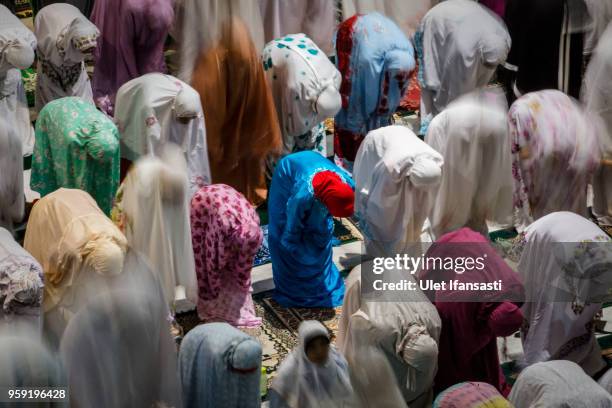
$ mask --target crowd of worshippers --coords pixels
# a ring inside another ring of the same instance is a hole
[[[281,307],[341,308],[337,339],[317,320],[301,322],[298,345],[281,364],[267,395],[271,408],[346,407],[612,407],[612,378],[597,341],[595,327],[612,284],[612,197],[612,24],[612,0],[342,0],[76,0],[63,2],[36,0],[33,33],[5,5],[0,9],[0,386],[68,387],[72,407],[258,407],[261,403],[262,345],[247,333],[263,324],[252,299],[251,269],[264,238],[270,251],[275,300]],[[363,293],[368,258],[425,255],[453,259],[486,256],[485,268],[467,273],[425,268],[404,278],[411,281],[502,282],[501,290],[479,292],[477,301],[468,301],[452,288],[406,291],[399,300],[380,301]],[[334,261],[334,218],[354,218],[364,236],[365,259],[344,280]],[[520,373],[512,387],[501,370],[497,340],[520,332],[523,353],[515,363]],[[488,237],[492,228],[516,228],[517,265],[512,268]],[[194,305],[201,323],[175,343],[177,305],[185,300]],[[409,127],[395,115],[412,88],[420,89],[419,124]],[[37,75],[34,108],[29,108],[20,71],[35,65]],[[41,196],[32,204],[25,199],[24,165],[31,157],[30,189]],[[169,43],[176,45],[176,72],[170,75],[164,58]],[[261,228],[258,207],[268,213],[267,238]],[[565,289],[564,299],[549,300],[550,287]],[[327,132],[333,133],[333,152],[329,151]],[[26,224],[23,243],[17,232]]]

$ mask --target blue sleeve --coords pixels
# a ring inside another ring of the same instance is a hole
[[[313,203],[312,194],[309,190],[307,185],[303,184],[297,188],[293,195],[288,200],[286,208],[286,223],[281,238],[281,245],[291,251],[295,250],[300,245],[303,231],[305,227],[305,220],[307,211],[311,208]]]

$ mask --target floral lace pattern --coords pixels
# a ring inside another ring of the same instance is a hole
[[[45,60],[41,60],[42,68],[42,72],[49,78],[56,83],[67,93],[77,82],[81,75],[84,68],[84,63],[80,62],[72,65],[63,65],[59,67],[55,66],[49,61]]]

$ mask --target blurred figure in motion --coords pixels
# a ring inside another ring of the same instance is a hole
[[[275,288],[274,299],[285,307],[335,307],[341,305],[344,294],[344,283],[333,260],[334,217],[349,217],[353,215],[354,203],[354,183],[346,172],[317,153],[310,151],[305,151],[288,155],[281,159],[276,167],[271,185],[268,204],[269,220],[269,245],[271,256]]]
[[[270,408],[326,408],[351,406],[354,398],[347,363],[343,356],[330,344],[330,336],[327,329],[320,322],[312,320],[302,321],[299,327],[299,345],[287,357],[282,363],[272,384],[270,394]]]
[[[229,185],[244,195],[254,205],[260,205],[267,198],[267,187],[265,177],[265,163],[267,158],[280,153],[281,135],[271,91],[267,85],[260,55],[262,48],[256,48],[247,26],[243,20],[234,17],[221,24],[216,41],[209,47],[198,51],[197,63],[194,67],[191,85],[199,92],[206,119],[207,142],[213,183]],[[257,1],[248,1],[256,7]]]
[[[525,369],[518,377],[508,398],[513,407],[518,408],[544,407],[549,408],[563,408],[567,407],[576,408],[612,408],[612,396],[601,387],[576,364],[570,361],[559,360],[539,363]]]
[[[612,102],[612,23],[602,36],[591,61],[588,66],[584,84],[582,98],[587,110],[603,119],[603,127],[598,133],[602,156],[601,168],[596,172],[592,182],[594,195],[592,211],[601,225],[612,229]],[[612,14],[612,2],[602,2],[608,4]]]
[[[8,230],[0,227],[0,330],[10,331],[9,327],[29,326],[35,338],[41,338],[43,312],[42,307],[44,286],[43,281],[43,271],[41,266],[34,257],[21,247],[13,238]]]
[[[217,321],[224,321],[239,327],[257,327],[261,325],[261,318],[257,317],[252,297],[251,272],[254,258],[261,245],[263,237],[259,217],[255,209],[244,196],[232,188],[223,184],[206,186],[196,193],[191,202],[191,221],[192,237],[198,282],[198,314],[201,320],[206,322]]]
[[[524,95],[512,104],[509,114],[509,122],[512,151],[512,173],[514,177],[514,189],[515,225],[523,228],[539,218],[556,211],[570,211],[583,216],[587,216],[587,186],[602,163],[598,134],[604,130],[598,117],[587,112],[574,100],[560,91],[552,90],[545,90]]]
[[[568,212],[556,212],[541,218],[530,225],[525,231],[523,239],[524,248],[517,268],[523,279],[526,291],[527,301],[522,308],[525,319],[521,332],[524,353],[524,364],[532,364],[544,361],[561,359],[573,361],[581,366],[588,375],[593,376],[606,366],[594,331],[593,322],[596,314],[600,312],[603,303],[610,300],[609,289],[612,285],[612,240],[593,222],[576,214]]]
[[[349,19],[356,14],[365,14],[377,12],[393,20],[404,33],[407,37],[411,38],[418,26],[422,18],[430,8],[439,2],[439,0],[411,0],[408,2],[404,0],[343,0],[341,7],[342,15],[345,20]]]
[[[487,407],[494,408],[514,408],[512,404],[502,396],[496,388],[489,384],[481,382],[465,382],[454,385],[439,394],[433,404],[433,408],[483,408]]]
[[[0,387],[7,390],[23,387],[30,387],[42,389],[46,387],[55,388],[69,386],[60,362],[55,355],[48,351],[41,342],[39,333],[26,330],[16,330],[12,328],[8,330],[0,329],[0,368]],[[21,403],[15,402],[0,405],[5,406],[34,406],[42,408],[67,408],[71,405],[65,399],[54,402]],[[2,395],[5,402],[8,395]],[[65,395],[70,395],[68,390]]]
[[[115,95],[121,86],[130,80],[148,73],[157,72],[166,73],[164,58],[164,44],[174,17],[173,0],[95,0],[90,20],[98,27],[101,36],[94,54],[95,58],[95,64],[93,78],[93,94],[96,105],[103,111],[112,116],[114,112]]]
[[[264,25],[265,41],[269,42],[291,34],[303,33],[312,39],[316,45],[326,55],[333,55],[333,38],[336,25],[335,0],[258,0]]]
[[[37,44],[36,37],[24,24],[5,7],[0,4],[0,117],[6,120],[10,118],[18,138],[22,141],[23,156],[31,155],[34,143],[34,135],[24,86],[20,70],[24,70],[30,67],[34,61]],[[14,0],[10,1],[14,4]]]
[[[467,0],[447,0],[433,7],[424,17],[420,27],[415,35],[415,41],[419,62],[419,80],[421,84],[421,134],[425,135],[432,119],[446,108],[448,104],[462,95],[487,85],[493,76],[498,65],[504,63],[509,52],[511,43],[509,34],[503,22],[486,8],[475,1]]]
[[[74,6],[64,3],[45,6],[37,15],[35,19],[35,33],[38,40],[37,55],[38,59],[37,68],[36,109],[39,113],[47,103],[60,98],[73,96],[78,97],[89,103],[93,103],[92,87],[86,69],[84,61],[87,55],[95,49],[100,34],[95,25],[91,22]]]
[[[264,28],[258,2],[254,0],[177,0],[175,5],[176,15],[173,31],[173,35],[179,43],[180,68],[179,79],[193,85],[192,79],[200,56],[216,46],[224,35],[225,26],[235,19],[243,22],[248,35],[251,39],[258,55],[265,45],[264,34]],[[234,84],[243,84],[240,80]],[[205,109],[207,104],[203,104]]]
[[[261,345],[253,338],[226,323],[208,323],[196,327],[187,334],[182,342],[179,357],[179,369],[183,392],[184,408],[259,408],[261,404],[260,389],[262,353]]]
[[[388,126],[369,132],[358,151],[353,172],[356,188],[355,206],[360,228],[364,235],[367,254],[374,256],[396,256],[394,254],[411,253],[418,257],[422,254],[421,235],[425,221],[434,205],[434,201],[443,171],[443,156],[420,139],[408,128],[401,126]]]
[[[355,395],[355,408],[408,408],[388,360],[383,353],[374,346],[368,345],[366,339],[356,350],[356,352],[347,358],[349,369],[351,382]],[[359,328],[360,323],[366,323],[366,319],[361,319],[350,327],[358,340],[360,334],[367,330],[367,323],[364,328]]]
[[[356,15],[340,24],[336,36],[336,65],[342,76],[340,89],[342,108],[335,117],[334,126],[334,150],[336,163],[351,173],[356,154],[362,141],[369,131],[392,124],[392,118],[408,87],[409,77],[415,66],[415,59],[413,46],[406,36],[392,20],[378,13],[364,15]]]
[[[76,97],[66,97],[48,103],[39,114],[36,124],[36,141],[33,154],[30,186],[32,190],[38,192],[42,197],[55,191],[59,188],[71,188],[84,190],[92,196],[106,215],[110,214],[114,197],[119,185],[120,156],[119,133],[112,120],[96,109],[94,105]]]
[[[89,298],[111,284],[112,280],[123,273],[127,249],[127,240],[100,209],[90,195],[83,191],[62,188],[40,199],[33,207],[26,232],[24,246],[42,266],[44,273],[44,297],[43,301],[45,337],[53,347],[57,345],[66,325]]]
[[[149,262],[161,283],[165,300],[174,313],[175,300],[187,299],[194,304],[197,302],[197,284],[189,216],[188,185],[187,170],[183,152],[175,145],[170,143],[159,153],[159,157],[147,155],[138,160],[129,172],[118,192],[113,213],[113,218],[118,227],[124,232],[130,247],[142,254]]]
[[[9,230],[11,234],[14,233],[14,226],[22,221],[24,217],[25,205],[24,184],[22,150],[22,141],[11,126],[14,122],[5,121],[5,118],[0,118],[0,173],[2,176],[0,178],[0,226]]]
[[[167,308],[159,287],[149,274],[140,274],[145,279],[136,279],[120,288],[91,297],[87,305],[80,310],[68,326],[61,341],[60,352],[69,383],[71,406],[94,408],[177,408],[182,407],[175,346],[170,335]],[[132,269],[126,273],[137,272]]]
[[[425,292],[435,305],[441,318],[442,328],[439,344],[439,369],[436,374],[434,392],[440,392],[458,383],[466,381],[485,382],[492,385],[506,397],[511,388],[506,381],[499,362],[497,338],[509,336],[518,331],[523,323],[523,315],[520,310],[524,297],[524,290],[520,277],[493,248],[487,238],[468,228],[462,228],[458,230],[444,235],[435,242],[426,253],[425,258],[453,259],[487,259],[482,264],[482,270],[477,267],[468,271],[462,270],[454,264],[452,269],[434,265],[422,270],[418,276],[421,281],[443,282],[447,285]],[[500,282],[500,288],[485,290],[461,290],[458,285],[453,287],[449,284],[450,280],[462,283],[489,283]]]
[[[488,221],[493,221],[500,225],[510,226],[512,222],[512,173],[510,144],[508,138],[507,109],[505,98],[498,90],[486,89],[465,95],[452,103],[431,121],[425,141],[444,157],[444,166],[442,178],[429,219],[431,236],[434,240],[444,234],[466,226],[484,235],[488,234]]]
[[[350,362],[360,358],[358,355],[363,349],[374,348],[380,351],[392,370],[392,384],[396,384],[404,405],[416,408],[430,407],[433,397],[433,384],[438,366],[438,343],[440,338],[441,324],[440,318],[435,307],[419,289],[407,291],[396,297],[389,293],[381,292],[372,292],[372,287],[362,286],[362,271],[371,275],[365,277],[365,282],[371,283],[373,263],[369,262],[358,266],[351,272],[346,282],[347,289],[340,319],[337,344]],[[377,275],[376,279],[381,279],[386,282],[398,282],[408,280],[416,282],[410,272],[403,273],[399,270],[386,270],[384,275]],[[373,407],[378,407],[373,395],[365,396],[360,397],[373,402]],[[358,368],[353,366],[354,370],[367,370],[367,367]],[[382,391],[373,391],[377,395],[381,395]]]
[[[211,178],[207,146],[204,116],[199,94],[189,85],[169,75],[158,73],[151,73],[131,80],[123,85],[118,91],[116,99],[116,112],[114,118],[121,136],[121,162],[122,178],[126,174],[130,164],[146,154],[159,155],[168,143],[173,143],[179,146],[184,154],[187,165],[189,182],[188,199],[192,197],[200,187],[211,183]]]

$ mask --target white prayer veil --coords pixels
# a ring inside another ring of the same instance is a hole
[[[442,178],[433,209],[430,216],[431,231],[434,238],[463,227],[468,227],[485,235],[489,232],[485,221],[493,221],[503,225],[511,224],[513,187],[510,144],[508,138],[507,109],[504,95],[496,89],[485,89],[464,96],[450,105],[431,122],[425,141],[445,158]]]
[[[442,175],[443,157],[436,151],[420,139],[409,129],[401,126],[388,126],[369,132],[363,141],[357,153],[353,171],[353,175],[356,187],[355,209],[360,221],[360,226],[365,236],[366,250],[370,256],[393,256],[399,253],[412,253],[416,256],[422,255],[420,241],[423,225],[433,206],[436,192]]]
[[[299,150],[315,150],[315,141],[311,138],[317,134],[316,129],[322,121],[335,115],[341,109],[341,99],[339,91],[341,83],[341,76],[339,71],[329,59],[314,43],[309,37],[302,33],[296,34],[286,33],[285,37],[276,39],[268,43],[263,50],[262,60],[268,84],[271,89],[283,138],[283,155],[289,154]],[[309,132],[312,136],[303,141],[299,140]]]
[[[567,95],[557,90],[544,90],[523,95],[512,104],[508,116],[513,157],[514,195],[513,199],[517,226],[522,227],[547,214],[558,211],[570,211],[587,217],[586,188],[601,164],[601,155],[599,133],[603,131],[603,126],[599,117],[588,112],[576,101]]]
[[[537,220],[525,229],[525,241],[518,267],[526,292],[526,301],[522,307],[525,323],[522,329],[522,336],[525,364],[561,359],[577,362],[589,375],[594,375],[605,366],[592,326],[593,317],[601,310],[601,303],[610,299],[609,289],[612,285],[612,241],[597,225],[580,215],[569,212],[554,212]]]
[[[168,310],[163,299],[160,287],[150,280],[137,280],[119,289],[105,292],[94,298],[78,312],[67,328],[61,341],[60,352],[66,371],[70,388],[70,399],[73,406],[96,408],[115,407],[119,408],[144,407],[182,407],[175,346],[170,334],[170,326],[168,322]]]
[[[435,117],[451,102],[462,95],[487,85],[494,73],[497,66],[505,62],[510,49],[511,39],[505,24],[499,17],[482,5],[470,0],[446,0],[432,8],[423,18],[419,31],[422,41],[422,64],[419,75],[422,87],[421,108],[421,117],[426,118]]]
[[[130,246],[144,255],[149,260],[154,271],[159,274],[165,298],[169,305],[175,300],[175,290],[181,285],[185,291],[187,299],[195,304],[197,300],[197,285],[189,215],[189,208],[187,170],[183,153],[176,145],[168,144],[160,153],[159,157],[145,156],[137,161],[128,174],[121,188],[123,196],[118,206],[122,209],[125,220],[125,233]]]
[[[317,337],[322,336],[329,339],[329,334],[326,328],[318,321],[309,320],[301,323],[299,329],[299,345],[287,357],[282,363],[272,385],[272,390],[282,398],[284,404],[291,408],[330,408],[343,406],[353,400],[353,393],[350,381],[347,363],[343,356],[330,345],[328,360],[323,365],[318,365],[310,361],[306,354],[305,348],[309,341]],[[274,403],[270,407],[275,408]]]
[[[9,125],[3,118],[0,118],[0,172],[2,175],[0,178],[0,227],[4,227],[13,233],[14,224],[21,222],[24,216],[25,202],[23,176],[22,141]]]
[[[74,6],[64,3],[55,3],[42,8],[36,16],[35,23],[35,32],[38,39],[38,70],[36,100],[36,107],[39,112],[47,102],[63,97],[72,96],[78,96],[93,104],[93,96],[90,82],[83,62],[87,52],[94,48],[100,33],[96,26],[92,23]]]
[[[172,143],[179,146],[185,156],[189,180],[188,199],[203,186],[211,183],[211,177],[208,156],[204,117],[199,94],[192,87],[172,76],[159,73],[150,73],[134,79],[126,83],[118,90],[115,103],[115,120],[121,135],[121,156],[133,162],[145,155],[159,156],[167,144]]]
[[[535,364],[523,370],[517,379],[507,399],[517,408],[532,408],[536,407],[557,408],[612,408],[612,396],[602,388],[577,365],[570,361],[558,360]]]
[[[20,70],[29,68],[34,60],[34,53],[37,43],[34,34],[14,15],[4,6],[0,4],[0,118],[14,118],[14,129],[22,142],[23,156],[27,156],[32,153],[34,142],[34,132],[30,120],[29,110]]]
[[[402,301],[384,296],[376,299],[376,294],[369,294],[367,299],[362,297],[363,290],[362,283],[362,269],[372,271],[372,262],[354,267],[346,282],[347,289],[344,301],[337,342],[340,349],[346,355],[349,362],[356,358],[355,356],[365,345],[377,348],[382,351],[391,367],[403,398],[412,407],[429,407],[433,397],[433,381],[437,371],[438,345],[441,328],[441,320],[435,307],[420,290],[408,291]],[[385,271],[384,281],[396,281],[400,278],[416,282],[409,272],[403,273],[399,271]]]
[[[239,18],[246,26],[257,50],[261,50],[264,45],[263,25],[258,2],[254,0],[179,0],[176,5],[175,34],[180,45],[180,67],[179,78],[186,82],[191,84],[191,78],[198,60],[202,54],[217,44],[220,38],[224,24],[234,18]]]

